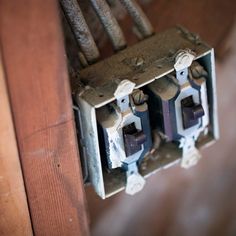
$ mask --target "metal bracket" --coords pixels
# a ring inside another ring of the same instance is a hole
[[[137,166],[137,162],[130,163],[127,167],[126,175],[127,181],[125,190],[127,194],[132,195],[133,195],[142,190],[146,182],[144,178],[139,174]]]
[[[145,179],[140,175],[138,170],[137,163],[142,153],[144,148],[142,144],[142,149],[136,153],[128,157],[126,158],[128,159],[123,160],[123,166],[126,170],[126,193],[132,195],[133,195],[138,192],[141,191],[145,183]],[[128,80],[123,80],[118,86],[114,94],[117,100],[117,105],[120,109],[121,113],[123,113],[127,112],[130,108],[130,100],[129,95],[134,91],[132,90],[136,87],[134,83]]]
[[[198,161],[201,157],[201,155],[197,148],[195,146],[195,141],[193,137],[184,137],[186,138],[182,138],[181,141],[180,148],[181,146],[183,150],[182,154],[181,167],[186,168],[186,169],[191,167],[197,164]]]
[[[181,166],[184,168],[188,168],[196,164],[200,158],[201,157],[200,153],[196,147],[195,146],[195,141],[197,137],[199,134],[198,130],[195,134],[195,132],[191,132],[187,135],[182,137],[180,141],[180,148],[182,148],[182,155]],[[176,71],[176,77],[181,87],[185,87],[186,84],[189,83],[188,78],[188,69],[191,65],[195,57],[195,54],[190,50],[189,51],[188,49],[180,51],[176,57],[176,61],[174,67]]]

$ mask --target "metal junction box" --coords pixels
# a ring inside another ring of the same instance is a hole
[[[214,50],[206,44],[196,35],[180,27],[174,27],[162,33],[157,34],[102,61],[83,69],[79,75],[83,85],[74,87],[75,100],[78,107],[78,121],[80,129],[80,145],[82,160],[88,172],[88,179],[92,184],[100,197],[106,198],[124,189],[129,194],[134,194],[142,189],[147,177],[159,170],[166,168],[178,162],[182,167],[187,168],[195,164],[201,158],[198,150],[202,147],[210,144],[219,137],[218,127],[216,93]]]

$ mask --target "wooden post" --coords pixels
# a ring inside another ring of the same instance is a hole
[[[17,145],[15,137],[14,129],[9,101],[7,91],[3,69],[2,61],[0,56],[0,115],[1,113],[0,122],[0,235],[5,236],[14,235],[18,236],[25,235],[32,235],[31,225],[23,180],[22,175],[18,153]]]
[[[0,0],[0,34],[3,51],[4,62],[6,69],[7,80],[21,159],[32,223],[35,235],[88,235],[88,225],[83,185],[79,160],[72,107],[71,96],[67,72],[65,55],[58,8],[56,0]]]

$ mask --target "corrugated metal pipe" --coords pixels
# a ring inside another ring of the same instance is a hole
[[[109,6],[105,0],[90,0],[91,3],[104,28],[108,35],[112,43],[114,50],[117,51],[122,49],[126,47],[126,42],[122,31],[117,21],[113,15]]]
[[[89,64],[90,64],[97,61],[99,57],[99,52],[95,42],[90,31],[79,6],[77,0],[60,0],[61,5],[65,15],[69,23],[77,41],[81,49],[81,50]]]
[[[119,0],[126,9],[128,13],[132,18],[136,27],[143,38],[144,38],[148,37],[152,35],[154,31],[152,26],[150,22],[145,14],[141,8],[137,3],[135,0]]]

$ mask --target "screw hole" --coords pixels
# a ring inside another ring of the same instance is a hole
[[[103,97],[104,95],[103,94],[99,94],[99,97]]]
[[[184,75],[184,71],[183,70],[180,74],[182,77]]]
[[[121,101],[122,103],[126,103],[124,102],[127,100],[123,99]]]

